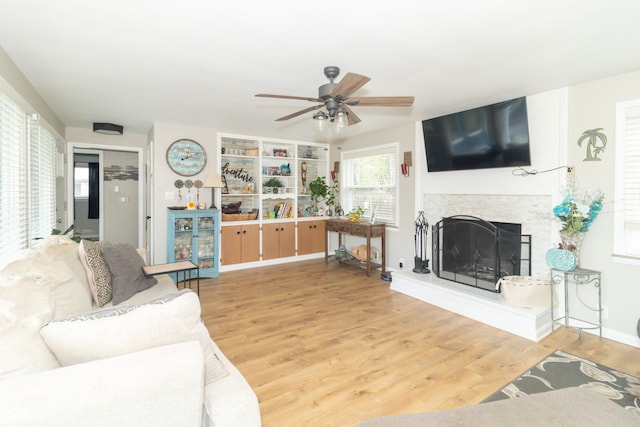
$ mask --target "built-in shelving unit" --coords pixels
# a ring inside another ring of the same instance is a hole
[[[222,212],[221,271],[278,262],[286,262],[306,257],[320,257],[324,249],[324,245],[316,252],[309,254],[307,248],[299,252],[298,223],[322,219],[321,215],[323,206],[313,207],[309,184],[319,176],[329,180],[328,144],[246,136],[220,133],[218,139],[221,178],[226,185],[222,190]],[[256,245],[250,242],[249,235],[254,239],[259,235],[257,262],[254,255],[235,256],[239,248],[250,246],[252,253]],[[281,222],[282,226],[266,227],[262,225]],[[260,233],[252,231],[251,225],[258,225]],[[238,245],[244,232],[245,245]],[[274,239],[280,244],[274,248]],[[277,181],[278,186],[272,186],[273,181]],[[232,231],[224,227],[234,227]],[[238,237],[233,237],[238,233],[242,234]],[[284,223],[292,223],[285,227]]]

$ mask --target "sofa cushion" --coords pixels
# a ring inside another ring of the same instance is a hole
[[[93,299],[98,307],[102,307],[112,299],[112,279],[111,274],[104,260],[101,250],[101,246],[107,246],[107,244],[86,240],[82,240],[78,248],[80,261],[81,261],[87,277],[88,283]]]
[[[20,277],[12,277],[2,276],[0,280],[0,350],[0,379],[57,368],[61,366],[41,337],[39,331],[42,326],[53,318],[55,307],[50,294],[47,290]]]
[[[117,305],[130,298],[138,292],[149,288],[157,283],[157,279],[150,277],[144,275],[142,268],[145,262],[132,245],[119,243],[103,247],[102,252],[104,260],[109,269],[112,279],[112,294],[113,304]]]
[[[206,368],[206,383],[208,384],[228,375],[228,373],[214,352],[214,347],[207,330],[200,318],[200,304],[197,295],[189,288],[148,302],[144,304],[135,306],[123,304],[119,306],[100,310],[81,316],[59,321],[53,321],[44,326],[40,332],[49,347],[63,366],[96,360],[178,342],[197,340],[201,345],[205,354]]]
[[[9,277],[37,285],[49,292],[54,302],[54,319],[61,319],[86,313],[92,309],[91,296],[88,290],[77,278],[75,273],[64,263],[53,264],[48,262],[37,263],[38,257],[33,260],[21,260],[8,265],[0,274],[5,277]],[[18,264],[22,264],[21,268],[14,268]]]
[[[84,268],[78,255],[78,248],[79,244],[66,236],[51,236],[44,239],[36,248],[36,255],[38,258],[38,263],[51,263],[55,264],[64,263],[69,267],[81,284],[89,291],[88,281],[84,272]]]

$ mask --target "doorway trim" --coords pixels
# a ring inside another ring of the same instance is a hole
[[[71,218],[75,220],[75,212],[76,202],[74,193],[75,179],[75,165],[76,161],[75,156],[77,154],[88,154],[98,156],[99,170],[99,223],[98,221],[99,226],[98,235],[100,240],[103,240],[104,230],[104,205],[103,201],[104,187],[104,150],[77,148],[73,150],[71,174],[70,179],[71,184],[70,189],[70,195],[73,212]],[[76,229],[75,231],[81,231]]]
[[[69,225],[74,223],[74,212],[75,208],[73,205],[73,183],[74,153],[76,149],[81,150],[92,150],[133,152],[137,153],[139,174],[143,173],[144,169],[144,149],[137,147],[99,144],[75,142],[67,142],[67,183],[66,190],[68,203],[67,216],[67,222]],[[145,246],[144,231],[145,224],[144,199],[144,180],[139,175],[138,184],[138,195],[137,220],[138,230],[137,247],[141,248]],[[100,224],[100,235],[103,236],[102,219]],[[103,182],[102,178],[100,184],[102,189]],[[100,204],[102,210],[102,200]],[[101,193],[101,199],[104,194]],[[102,212],[100,217],[103,218]]]

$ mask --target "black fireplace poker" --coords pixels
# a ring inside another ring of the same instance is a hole
[[[429,224],[424,216],[424,211],[420,211],[414,223],[415,228],[414,241],[415,251],[413,272],[424,274],[430,273],[429,266],[429,261],[427,258],[427,236]]]

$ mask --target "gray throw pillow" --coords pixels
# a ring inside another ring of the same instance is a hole
[[[101,248],[102,254],[105,262],[110,270],[112,278],[112,301],[115,306],[130,298],[139,292],[149,288],[157,283],[157,278],[144,275],[142,268],[145,262],[132,245],[120,243]]]

